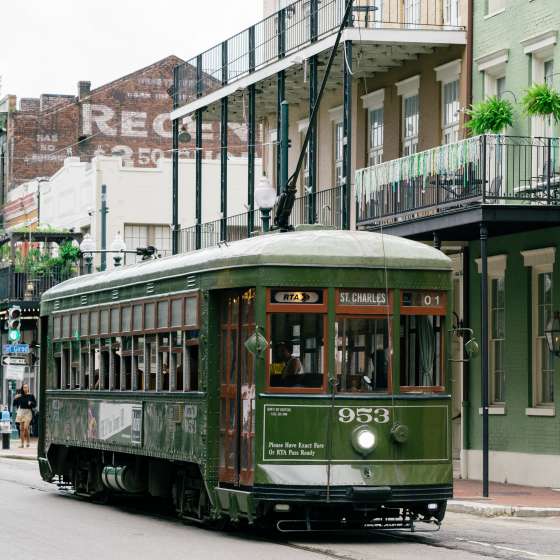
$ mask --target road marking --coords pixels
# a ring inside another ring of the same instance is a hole
[[[498,545],[493,544],[479,541],[470,540],[463,538],[457,537],[456,540],[480,546],[491,548],[512,552],[524,554],[532,557],[539,558],[543,558],[543,555],[536,553],[520,549]],[[544,558],[547,558],[545,555]],[[549,555],[548,558],[551,558]]]

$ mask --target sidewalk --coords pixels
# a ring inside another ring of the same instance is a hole
[[[489,490],[489,498],[482,498],[482,485],[481,481],[455,479],[454,484],[454,499],[448,502],[447,511],[458,513],[467,513],[486,517],[501,516],[532,517],[545,517],[560,516],[560,489],[556,490],[549,488],[533,487],[509,484],[490,483]]]
[[[37,438],[31,438],[30,444],[30,448],[20,448],[20,439],[11,439],[10,444],[10,449],[6,450],[0,448],[0,458],[22,459],[27,460],[37,460]]]

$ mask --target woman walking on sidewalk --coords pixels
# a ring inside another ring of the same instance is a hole
[[[19,423],[20,429],[20,435],[21,443],[20,447],[29,447],[30,443],[30,436],[29,432],[31,423],[33,418],[33,410],[37,405],[35,396],[30,393],[28,384],[24,383],[20,391],[16,393],[16,396],[13,402],[13,407],[17,409],[16,416],[16,423]]]

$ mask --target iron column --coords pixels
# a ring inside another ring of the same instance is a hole
[[[251,84],[248,88],[248,133],[247,137],[248,163],[248,173],[247,200],[249,209],[248,216],[248,236],[250,236],[254,229],[254,197],[255,177],[256,123],[256,89],[255,84]]]
[[[481,383],[482,419],[482,467],[483,489],[483,497],[489,497],[489,435],[488,416],[489,410],[488,406],[489,398],[489,383],[488,360],[489,355],[488,326],[488,276],[487,245],[488,231],[485,223],[481,223],[480,230],[481,273],[481,336],[482,340],[481,355],[482,360]]]
[[[352,117],[352,41],[346,41],[343,45],[343,65],[344,69],[343,78],[343,140],[343,174],[342,197],[342,229],[350,229],[350,207],[351,201],[352,169],[351,155]]]
[[[202,213],[202,201],[201,197],[202,193],[202,126],[202,109],[198,109],[196,113],[195,148],[195,199],[195,220],[196,224],[195,241],[195,249],[201,249],[201,235]]]

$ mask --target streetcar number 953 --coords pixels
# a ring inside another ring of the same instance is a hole
[[[388,423],[390,418],[388,409],[384,408],[364,408],[341,408],[338,412],[338,421],[344,423],[350,423],[355,421],[362,424],[365,424],[373,422],[381,424]]]

